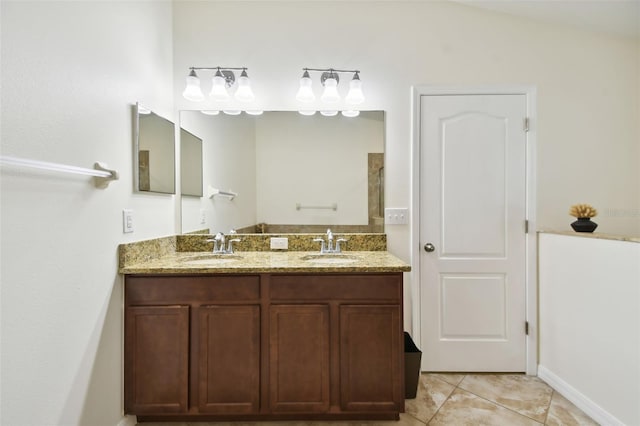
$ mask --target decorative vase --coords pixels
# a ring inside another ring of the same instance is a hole
[[[570,225],[576,232],[587,232],[591,233],[597,228],[598,224],[590,220],[592,219],[587,217],[585,218],[579,218]]]

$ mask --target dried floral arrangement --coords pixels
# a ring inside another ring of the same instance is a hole
[[[577,204],[572,206],[571,207],[569,213],[572,216],[578,218],[591,218],[597,216],[597,210],[588,204]]]

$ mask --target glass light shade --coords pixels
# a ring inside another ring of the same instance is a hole
[[[304,76],[300,80],[300,86],[296,95],[296,99],[301,102],[311,102],[315,100],[315,96],[312,89],[312,81],[309,75],[305,70]]]
[[[360,111],[356,110],[346,110],[341,112],[343,116],[351,118],[356,117],[360,115]]]
[[[196,102],[203,101],[204,97],[200,85],[200,80],[197,76],[193,70],[186,78],[186,87],[183,93],[183,97],[188,100]]]
[[[228,115],[239,115],[241,114],[241,110],[223,110],[224,113]]]
[[[324,82],[324,91],[321,97],[321,101],[328,103],[336,103],[340,101],[340,96],[337,89],[337,80],[334,78],[327,78]]]
[[[328,110],[326,111],[320,111],[320,113],[324,116],[330,117],[332,116],[336,116],[338,112],[337,110]]]
[[[263,114],[263,110],[246,110],[245,112],[250,115],[258,116]]]
[[[218,110],[202,110],[201,113],[207,115],[212,115],[210,116],[217,115],[221,112]]]
[[[236,99],[242,102],[251,102],[255,100],[255,96],[251,88],[250,81],[244,69],[237,82],[238,86],[235,95]]]
[[[210,93],[210,97],[214,100],[219,101],[224,101],[229,100],[230,96],[226,88],[226,81],[221,72],[218,70],[212,80],[212,88]]]
[[[345,99],[345,102],[352,105],[355,105],[363,103],[365,99],[364,95],[362,91],[362,83],[360,79],[353,78],[350,83],[350,88],[348,93]]]
[[[311,116],[315,114],[317,112],[314,110],[299,110],[298,112],[302,115],[307,116]]]

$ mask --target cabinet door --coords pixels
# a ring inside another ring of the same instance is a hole
[[[404,396],[403,379],[403,363],[401,342],[402,332],[400,325],[400,305],[342,305],[340,309],[340,376],[341,408],[346,411],[398,411],[402,409]]]
[[[125,313],[125,412],[131,414],[185,413],[188,407],[189,306],[148,306],[146,307],[127,307]]]
[[[260,381],[260,306],[231,306],[213,305],[200,307],[198,318],[199,322],[198,393],[198,405],[200,413],[257,413],[259,409]]]
[[[272,305],[270,309],[270,403],[272,412],[305,412],[309,413],[326,412],[330,405],[329,392],[329,305]]]

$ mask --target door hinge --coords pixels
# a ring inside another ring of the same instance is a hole
[[[525,321],[525,334],[528,335],[529,335],[529,325],[528,321]]]
[[[523,130],[526,132],[528,132],[530,127],[530,121],[528,117],[525,117],[523,120]]]
[[[524,222],[524,227],[525,233],[528,233],[529,231],[529,222],[530,221],[526,220]]]

